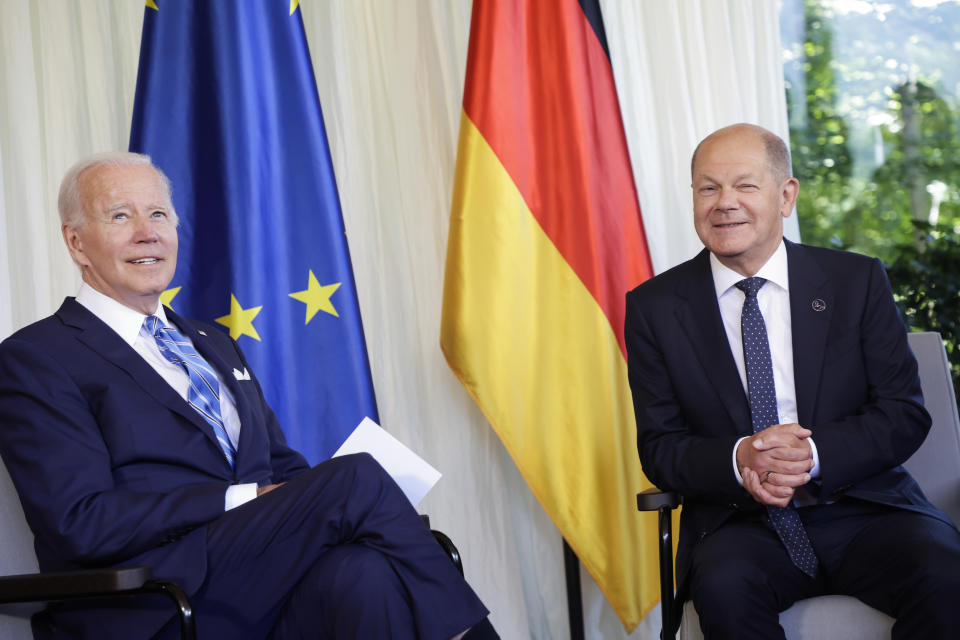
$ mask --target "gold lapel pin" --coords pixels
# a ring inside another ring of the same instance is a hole
[[[817,298],[812,301],[811,306],[814,311],[820,312],[826,310],[826,305],[825,301],[819,298]]]

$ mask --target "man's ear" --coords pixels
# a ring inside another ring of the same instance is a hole
[[[794,177],[789,177],[783,184],[782,189],[783,207],[780,213],[783,218],[787,218],[791,215],[799,193],[799,181]]]
[[[76,263],[82,267],[88,264],[83,248],[82,240],[77,229],[73,228],[65,222],[61,227],[61,229],[64,241],[71,256]]]

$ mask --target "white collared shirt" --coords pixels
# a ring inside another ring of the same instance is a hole
[[[155,341],[142,326],[147,316],[99,292],[83,282],[75,299],[113,330],[128,344],[186,401],[190,384],[188,374],[179,366],[167,360],[161,353]],[[212,366],[220,384],[220,407],[225,429],[233,445],[237,449],[241,425],[235,400],[228,387]],[[256,496],[256,484],[229,486],[224,509],[228,510]],[[166,317],[162,304],[158,303],[156,315],[164,324],[180,329]]]
[[[781,424],[798,422],[792,346],[792,331],[786,246],[782,239],[777,250],[755,275],[768,281],[757,293],[758,304],[766,326],[772,361],[778,413]],[[745,277],[725,266],[711,253],[709,259],[723,324],[744,391],[748,393],[741,329],[741,316],[745,294],[734,285]],[[819,462],[815,443],[809,438],[814,461],[811,477],[819,477]],[[735,443],[732,455],[734,474],[741,485],[742,481],[736,462],[736,450],[742,438]]]

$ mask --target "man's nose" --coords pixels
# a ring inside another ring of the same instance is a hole
[[[135,233],[134,237],[136,242],[155,242],[159,237],[156,227],[152,218],[148,216],[136,216],[134,221],[135,227]]]
[[[716,205],[716,209],[727,210],[735,209],[739,207],[739,202],[737,196],[736,190],[731,188],[721,188],[719,194]]]

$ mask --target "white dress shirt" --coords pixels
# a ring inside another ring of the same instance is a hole
[[[147,316],[118,302],[83,283],[76,297],[78,302],[111,328],[149,364],[184,400],[188,400],[189,377],[184,369],[166,359],[161,353],[152,336],[144,329],[143,324]],[[241,426],[234,397],[215,370],[220,386],[220,407],[225,429],[233,445],[237,448]],[[229,486],[227,490],[225,500],[225,511],[233,508],[256,497],[256,483]],[[156,315],[164,324],[181,329],[166,318],[162,304],[158,303]]]
[[[798,422],[796,394],[793,363],[791,315],[789,293],[788,264],[785,244],[781,241],[777,250],[755,275],[768,281],[757,293],[758,304],[766,327],[772,362],[778,414],[781,424]],[[734,285],[745,277],[725,266],[711,252],[710,261],[714,283],[724,327],[745,393],[748,389],[741,332],[741,316],[745,294]],[[810,473],[811,477],[818,477],[820,471],[817,451],[812,436],[809,440],[815,465]],[[736,451],[743,437],[735,443],[732,454],[733,470],[738,482],[742,485],[743,481],[736,463]]]

